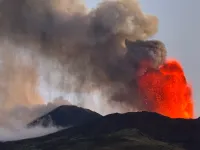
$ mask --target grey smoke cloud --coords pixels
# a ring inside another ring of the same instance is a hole
[[[56,87],[66,92],[72,91],[83,92],[90,92],[96,89],[109,89],[107,96],[111,99],[115,98],[115,93],[120,93],[120,91],[128,91],[129,89],[127,83],[131,81],[137,69],[123,58],[126,57],[127,49],[125,46],[125,40],[128,39],[133,41],[138,40],[145,40],[154,35],[157,31],[158,23],[158,19],[154,16],[143,13],[137,1],[133,0],[102,1],[96,8],[89,11],[83,3],[77,0],[73,1],[67,0],[54,0],[48,1],[34,0],[3,0],[0,5],[1,16],[0,21],[1,24],[0,29],[2,37],[6,36],[7,37],[15,42],[19,45],[25,45],[30,47],[34,47],[34,51],[38,52],[46,58],[50,59],[56,59],[61,66],[61,74],[71,76],[72,80],[67,83],[63,77],[62,81],[66,83],[66,84]],[[151,49],[156,49],[156,53],[160,52],[159,46],[151,46],[162,44],[158,42],[143,42],[140,47],[139,53],[143,55],[148,55],[155,50],[146,50],[150,44]],[[134,103],[136,100],[132,100]]]
[[[136,79],[139,65],[144,60],[152,60],[152,67],[156,67],[164,62],[166,55],[166,50],[163,43],[159,41],[145,41],[156,33],[158,29],[158,20],[156,16],[145,14],[140,7],[136,0],[128,0],[102,1],[96,8],[89,10],[80,0],[1,0],[0,5],[0,33],[1,51],[5,54],[2,59],[4,64],[0,73],[0,81],[2,71],[2,77],[6,77],[10,76],[10,79],[5,80],[3,87],[7,94],[0,94],[5,96],[1,98],[1,109],[4,115],[0,115],[1,119],[0,123],[4,126],[9,123],[12,128],[9,118],[4,122],[3,120],[12,116],[15,110],[14,120],[21,118],[21,122],[24,124],[29,120],[49,111],[57,104],[50,107],[44,105],[45,102],[38,91],[40,72],[43,76],[43,80],[54,88],[66,93],[72,92],[81,93],[91,93],[100,90],[102,98],[100,104],[113,105],[117,111],[134,111],[140,108],[140,100],[137,91]],[[90,102],[82,100],[82,106],[92,108]],[[24,111],[27,117],[16,115]],[[51,71],[55,76],[53,80],[49,75]],[[21,109],[17,111],[19,107],[16,105],[20,105]],[[34,106],[33,112],[30,110]],[[105,112],[110,112],[108,108]],[[25,55],[29,55],[22,59]]]

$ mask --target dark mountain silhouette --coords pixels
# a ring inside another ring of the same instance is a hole
[[[35,139],[15,142],[0,143],[0,148],[4,150],[83,150],[81,149],[90,150],[185,150],[185,149],[178,145],[174,145],[164,142],[152,139],[145,135],[140,132],[139,130],[135,129],[126,129],[128,130],[123,130],[116,132],[110,134],[98,135],[92,137],[86,136],[74,136],[70,138],[66,135],[56,137],[52,136],[52,139],[44,138],[43,141]]]
[[[87,136],[91,137],[101,135],[113,133],[126,129],[136,129],[154,139],[159,140],[173,144],[180,144],[186,148],[195,148],[200,149],[200,119],[173,119],[160,115],[156,113],[148,112],[131,112],[133,113],[119,114],[113,114],[105,116],[81,126],[75,127],[69,129],[63,130],[53,134],[44,137],[43,136],[41,140],[48,138],[57,137],[66,135],[70,138],[74,136]]]
[[[196,150],[200,149],[200,119],[173,119],[160,115],[156,113],[148,112],[129,112],[131,113],[119,114],[112,114],[102,117],[100,116],[95,119],[90,120],[86,123],[80,123],[79,125],[66,129],[60,131],[52,134],[41,137],[12,142],[6,142],[0,144],[0,148],[11,150],[25,149],[34,150],[60,150],[67,149],[71,150],[88,149],[100,150],[101,149],[116,150],[127,149],[154,150],[163,149],[178,150],[185,149],[192,150]],[[55,115],[55,119],[57,119]],[[62,116],[60,119],[62,120]]]
[[[42,127],[47,127],[52,125],[62,127],[68,127],[80,125],[90,121],[97,118],[102,117],[101,115],[88,109],[86,109],[79,107],[71,105],[62,105],[64,106],[60,106],[47,114],[43,116],[38,118],[27,125],[29,127],[33,127],[39,125],[44,126]]]

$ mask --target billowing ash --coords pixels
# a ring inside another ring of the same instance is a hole
[[[157,31],[158,25],[158,21],[157,17],[143,13],[137,1],[135,0],[107,0],[99,3],[97,7],[91,10],[87,9],[83,2],[76,0],[0,0],[0,40],[3,44],[6,40],[9,45],[15,45],[9,50],[15,53],[22,52],[21,55],[27,54],[32,55],[28,60],[33,59],[39,61],[40,67],[40,72],[43,72],[44,80],[50,85],[57,89],[66,93],[73,92],[79,92],[91,93],[94,91],[101,91],[108,102],[107,104],[111,104],[125,107],[125,112],[129,107],[131,110],[140,109],[140,99],[137,90],[136,79],[138,75],[138,70],[146,61],[151,67],[156,68],[165,61],[166,51],[164,44],[160,41],[146,40],[154,35]],[[29,91],[29,96],[23,97],[25,99],[29,97],[28,101],[25,100],[20,102],[20,96],[14,103],[31,105],[45,102],[39,98],[31,99],[32,94]],[[32,80],[30,77],[23,88],[30,91],[38,87],[35,76]],[[53,71],[60,73],[56,79],[58,84],[50,83],[45,73]],[[20,77],[15,86],[20,85],[25,77]],[[8,52],[8,47],[4,45],[1,51]],[[11,97],[6,100],[7,103],[12,103],[14,98]],[[45,64],[45,60],[52,61],[54,65]],[[57,66],[52,70],[47,68],[53,68],[53,66]],[[34,95],[38,96],[37,90]],[[24,61],[25,64],[30,61]],[[30,84],[35,86],[31,88]],[[11,73],[14,77],[16,75]]]
[[[136,104],[138,100],[137,93],[132,90],[130,95],[128,91],[130,90],[129,83],[135,78],[139,63],[144,60],[149,60],[153,61],[152,66],[156,67],[164,62],[166,54],[166,51],[163,44],[158,41],[143,41],[157,33],[158,19],[154,16],[148,15],[143,13],[140,8],[137,1],[131,0],[104,1],[95,8],[89,11],[83,4],[77,0],[72,1],[68,0],[52,0],[48,1],[34,0],[3,0],[0,4],[1,17],[0,20],[0,31],[2,39],[7,38],[18,45],[30,47],[44,57],[50,59],[55,59],[62,67],[62,74],[68,73],[74,78],[73,82],[57,87],[66,92],[72,91],[81,92],[90,92],[96,89],[106,89],[106,94],[109,100],[119,100],[123,102],[130,101],[133,107],[137,107]],[[127,40],[136,41],[131,42]]]

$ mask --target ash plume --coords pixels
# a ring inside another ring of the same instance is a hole
[[[63,104],[69,104],[68,102],[61,99],[56,99],[52,102],[46,103],[41,95],[38,87],[39,85],[39,77],[37,65],[37,62],[32,59],[30,55],[23,53],[25,49],[16,46],[9,43],[0,43],[1,46],[0,51],[0,109],[0,126],[5,126],[7,127],[14,124],[12,121],[23,120],[23,125],[42,115]]]
[[[52,60],[54,64],[58,64],[59,68],[55,68],[56,72],[59,72],[62,76],[56,79],[60,81],[58,85],[51,85],[62,91],[67,92],[85,92],[89,93],[99,89],[110,103],[114,103],[135,109],[140,109],[140,99],[137,90],[137,85],[135,82],[140,64],[144,60],[149,60],[153,62],[151,67],[156,67],[164,62],[166,54],[165,46],[160,41],[145,41],[157,32],[158,24],[158,19],[154,16],[146,14],[142,11],[136,0],[126,0],[104,1],[98,4],[95,9],[90,10],[81,2],[77,0],[13,0],[2,0],[0,3],[0,37],[3,42],[6,39],[18,46],[28,47],[27,52],[37,53],[37,59],[42,59]],[[42,62],[41,67],[43,72],[49,72]],[[47,77],[43,78],[50,84]]]

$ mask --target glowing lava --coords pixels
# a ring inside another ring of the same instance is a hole
[[[144,104],[145,104],[147,110],[159,113],[166,116],[173,118],[192,118],[194,117],[193,110],[194,112],[193,107],[192,92],[191,88],[188,84],[185,77],[184,72],[180,64],[175,60],[169,60],[157,70],[153,69],[152,70],[148,70],[146,73],[139,77],[138,82],[139,88],[144,100]]]

